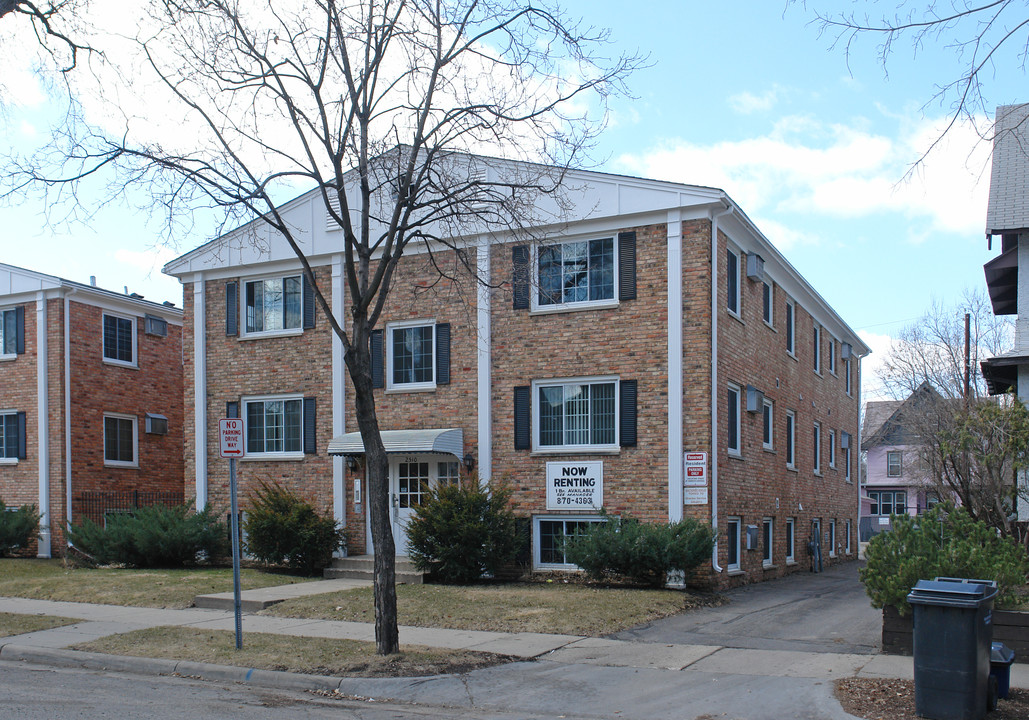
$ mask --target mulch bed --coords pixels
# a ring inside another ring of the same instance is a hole
[[[910,680],[848,678],[835,682],[835,693],[845,712],[869,720],[921,720],[915,712],[914,685]],[[986,715],[987,720],[1026,720],[1029,716],[1029,690],[1012,689],[1007,699],[999,701],[997,710]]]

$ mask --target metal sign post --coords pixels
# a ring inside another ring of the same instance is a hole
[[[244,456],[243,423],[241,419],[230,418],[219,420],[221,457],[229,457],[230,469],[230,518],[232,551],[234,594],[235,642],[237,650],[242,648],[241,592],[240,571],[240,547],[239,518],[237,498],[236,458]]]

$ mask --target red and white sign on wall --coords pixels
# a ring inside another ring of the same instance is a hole
[[[234,418],[224,418],[219,420],[220,453],[221,457],[234,458],[241,458],[245,455],[244,440],[243,434],[244,428],[242,419]]]
[[[707,452],[688,452],[684,454],[684,486],[691,487],[707,486]]]

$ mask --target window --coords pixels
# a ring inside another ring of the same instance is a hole
[[[829,521],[829,557],[836,557],[837,553],[836,523],[835,519]]]
[[[106,314],[103,314],[103,358],[105,362],[130,366],[135,366],[136,349],[135,326],[135,319]]]
[[[852,394],[851,358],[844,359],[845,387],[845,391],[848,396]]]
[[[795,563],[795,518],[787,518],[785,530],[786,538],[786,555],[785,559],[787,564]]]
[[[844,453],[844,463],[845,475],[844,477],[847,482],[851,482],[851,449],[849,445],[843,449]]]
[[[26,417],[24,412],[6,411],[0,411],[0,461],[8,461],[15,462],[26,457]]]
[[[821,328],[816,322],[813,326],[813,351],[814,355],[813,360],[813,368],[816,373],[821,374]]]
[[[727,252],[727,308],[731,314],[740,315],[740,265],[739,256],[730,249]]]
[[[17,354],[24,352],[24,307],[17,307],[0,311],[0,358],[11,359],[15,358]]]
[[[414,323],[391,325],[388,328],[387,376],[389,380],[388,388],[421,389],[435,388],[435,325],[423,323],[419,324]]]
[[[740,570],[740,534],[741,520],[737,517],[732,517],[727,519],[727,529],[726,533],[727,543],[727,567],[730,572]]]
[[[587,303],[608,303],[615,300],[615,243],[613,237],[586,241],[569,242],[539,247],[537,256],[538,290],[536,305],[542,307]]]
[[[618,441],[616,428],[617,406],[616,379],[610,378],[554,383],[539,383],[535,385],[536,395],[537,429],[536,446],[541,449],[560,448],[618,448]]]
[[[568,562],[564,553],[564,542],[566,538],[585,531],[591,523],[604,522],[600,519],[595,517],[579,517],[557,518],[537,517],[535,521],[536,540],[535,544],[535,563],[537,567],[577,568]]]
[[[787,300],[786,303],[785,323],[786,349],[790,355],[795,355],[795,305],[792,300]]]
[[[830,337],[828,341],[828,369],[831,374],[836,375],[837,371],[836,359],[837,345],[835,338]]]
[[[763,427],[762,444],[763,448],[767,450],[772,450],[774,446],[773,427],[773,404],[771,400],[766,399],[763,401],[762,412]]]
[[[763,567],[771,567],[773,563],[773,542],[774,538],[773,531],[773,519],[769,517],[763,518],[762,535],[763,557]]]
[[[249,281],[245,283],[245,321],[244,325],[246,334],[270,333],[302,329],[303,283],[300,275]]]
[[[830,468],[835,470],[836,464],[836,434],[835,430],[829,430],[828,439],[828,451],[829,455],[828,462]]]
[[[738,455],[741,453],[740,430],[740,387],[733,385],[729,385],[727,396],[727,447],[730,454]]]
[[[459,463],[455,461],[438,462],[438,486],[458,485],[460,482],[460,474]]]
[[[821,473],[821,464],[820,460],[821,446],[821,428],[820,423],[815,422],[813,426],[813,470],[816,475]]]
[[[303,452],[303,399],[298,397],[268,398],[250,399],[244,401],[245,410],[244,417],[246,437],[246,455],[273,455],[284,456],[293,455],[300,456]]]
[[[851,520],[845,520],[845,552],[848,556],[852,553],[851,536]]]
[[[126,415],[104,414],[104,463],[108,466],[137,467],[137,421],[135,416]]]
[[[902,474],[902,451],[887,451],[887,477],[900,477]]]
[[[887,516],[894,514],[902,514],[907,512],[905,491],[891,491],[869,490],[867,494],[871,501],[870,515]]]
[[[429,462],[400,462],[397,466],[397,494],[394,501],[397,507],[404,509],[416,508],[421,507],[428,498],[430,492],[429,479]]]
[[[762,282],[762,315],[764,322],[770,326],[773,326],[774,292],[773,287],[769,281]]]
[[[162,337],[167,337],[167,320],[151,315],[145,315],[145,330],[146,334]]]
[[[793,411],[786,411],[786,429],[785,433],[786,451],[786,463],[788,469],[795,469],[795,415]]]

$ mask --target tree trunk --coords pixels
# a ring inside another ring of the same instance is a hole
[[[374,559],[374,593],[376,649],[378,654],[386,655],[399,652],[395,574],[395,546],[393,537],[387,456],[380,436],[371,384],[370,359],[367,342],[355,342],[348,354],[347,361],[355,391],[355,404],[357,420],[365,451],[367,491],[370,497],[370,521]],[[354,333],[358,337],[367,337],[367,333]]]

